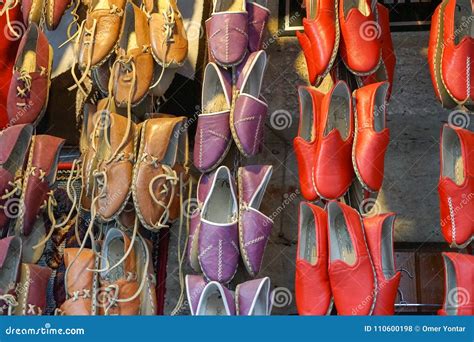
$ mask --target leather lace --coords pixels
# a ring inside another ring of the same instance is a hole
[[[30,92],[31,90],[32,82],[32,78],[30,74],[26,70],[22,69],[21,69],[17,71],[21,74],[18,78],[18,80],[22,81],[23,85],[23,87],[19,86],[16,87],[17,95],[18,97],[22,98],[26,98]],[[17,106],[22,107],[26,106],[26,103],[17,102]]]
[[[0,295],[0,300],[4,301],[8,309],[7,310],[9,316],[11,316],[13,313],[13,309],[18,306],[18,303],[14,296],[10,294],[2,294],[4,295]],[[4,308],[2,307],[0,307],[0,311],[3,313]]]

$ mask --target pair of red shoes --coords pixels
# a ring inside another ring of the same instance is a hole
[[[432,18],[428,56],[428,58],[433,86],[437,97],[445,108],[453,108],[459,105],[464,106],[471,110],[474,110],[474,38],[472,29],[468,19],[472,17],[472,0],[444,0],[437,8]]]
[[[356,101],[356,110],[353,110],[352,100],[349,88],[345,82],[339,81],[326,95],[311,87],[299,87],[300,117],[298,135],[294,140],[294,147],[297,158],[301,191],[305,199],[313,201],[319,198],[332,200],[342,197],[347,191],[354,180],[354,172],[365,189],[374,192],[380,189],[383,181],[385,152],[389,142],[389,130],[386,126],[386,115],[388,82],[375,83],[361,88],[354,92],[354,97]]]
[[[394,313],[394,306],[400,279],[400,272],[396,272],[393,249],[393,231],[395,214],[389,213],[366,218],[362,221],[357,211],[350,207],[341,203],[333,201],[328,203],[325,210],[312,204],[304,202],[300,203],[298,231],[298,242],[296,264],[296,279],[295,288],[297,309],[300,315],[321,315],[330,314],[334,302],[339,315],[390,315]]]

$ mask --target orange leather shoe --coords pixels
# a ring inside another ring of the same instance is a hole
[[[355,117],[356,125],[352,156],[353,166],[358,179],[363,187],[367,190],[373,192],[379,191],[382,185],[384,174],[384,164],[385,154],[389,141],[389,130],[386,126],[386,120],[387,94],[389,86],[389,82],[381,82],[362,87],[354,92],[354,96],[356,100],[356,106]]]
[[[354,125],[353,121],[352,102],[350,91],[346,83],[340,80],[322,99],[318,106],[317,119],[318,123],[317,127],[316,140],[317,147],[316,154],[316,161],[314,165],[313,183],[316,191],[320,198],[325,199],[336,199],[342,196],[346,193],[354,178],[354,173],[351,160],[351,153],[352,149]]]
[[[474,31],[471,25],[467,24],[466,18],[472,17],[472,0],[448,0],[444,12],[443,40],[441,58],[441,74],[442,80],[447,91],[458,105],[463,105],[474,106]]]
[[[442,253],[445,267],[445,290],[443,307],[438,312],[439,315],[474,315],[474,293],[473,289],[474,267],[474,256],[465,254],[455,253]]]
[[[365,218],[363,222],[369,250],[375,269],[377,282],[377,293],[375,301],[375,305],[373,315],[394,315],[394,307],[401,275],[400,272],[396,272],[393,244],[394,223],[396,216],[394,213],[388,213]]]
[[[339,17],[342,37],[341,42],[341,57],[347,68],[354,74],[358,76],[365,76],[371,74],[376,71],[380,64],[381,60],[381,44],[380,35],[381,37],[380,27],[377,22],[369,0],[358,0],[356,1],[342,0],[339,10]]]
[[[317,103],[320,102],[323,95],[311,87],[299,87],[298,91],[300,108],[300,116],[298,134],[294,139],[293,143],[297,161],[300,186],[301,192],[304,198],[309,201],[315,201],[318,197],[313,182],[313,176],[317,153],[316,151],[317,147],[316,139],[317,129]]]
[[[333,304],[328,274],[328,256],[327,233],[327,214],[322,208],[306,202],[301,202],[299,210],[298,235],[298,243],[296,261],[295,294],[296,298],[296,304],[299,315],[325,315],[330,314]]]
[[[338,0],[305,0],[307,17],[303,19],[304,32],[297,32],[296,34],[304,53],[308,69],[310,84],[319,85],[323,79],[330,71],[336,58],[339,46],[340,36],[338,17]]]
[[[448,125],[444,125],[441,137],[440,155],[441,165],[440,176],[438,188],[440,203],[441,225],[442,234],[451,247],[462,248],[468,245],[474,237],[474,133],[464,129],[458,128],[454,128]]]
[[[327,207],[328,214],[329,256],[329,266],[328,270],[331,287],[337,311],[339,315],[368,315],[372,314],[375,304],[376,292],[377,287],[374,268],[365,242],[365,238],[360,216],[355,209],[338,202],[330,202]]]

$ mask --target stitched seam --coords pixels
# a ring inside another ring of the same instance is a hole
[[[206,255],[209,251],[213,246],[214,245],[209,245],[205,250],[200,253],[202,254],[199,254],[199,258],[201,258]]]
[[[456,243],[456,229],[455,216],[452,199],[451,197],[448,197],[448,203],[450,215],[451,224],[452,228],[452,243]]]
[[[219,240],[218,251],[218,280],[221,281],[222,277],[222,253],[223,255],[222,246],[222,240]]]
[[[256,238],[245,243],[244,246],[244,247],[248,247],[250,245],[255,244],[261,241],[266,237],[262,235],[262,236]]]
[[[470,65],[470,57],[467,57],[466,64],[466,85],[467,89],[466,90],[467,95],[467,99],[468,101],[471,96],[470,89],[470,76],[471,72]]]
[[[221,29],[219,29],[215,31],[209,38],[210,39],[214,38],[215,36],[221,32]]]
[[[260,139],[260,135],[261,137],[260,131],[261,121],[262,117],[260,116],[258,120],[258,124],[257,125],[255,138],[254,140],[253,151],[254,155],[256,153],[257,145],[257,144]]]
[[[225,43],[226,57],[226,61],[230,60],[229,59],[229,31],[228,22],[226,22],[226,26],[225,39]]]
[[[236,123],[235,124],[241,123],[242,122],[251,121],[255,119],[255,116],[249,116],[251,117],[246,117],[238,120],[234,122]]]
[[[208,132],[226,141],[228,140],[225,136],[219,133],[212,130],[209,130]]]
[[[246,37],[248,37],[248,34],[244,31],[239,28],[234,28],[234,30],[240,33]]]

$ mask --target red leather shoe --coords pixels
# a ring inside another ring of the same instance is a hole
[[[371,74],[376,71],[380,64],[381,60],[381,42],[380,38],[381,34],[379,26],[375,19],[375,15],[373,11],[369,0],[358,0],[356,1],[342,0],[339,9],[339,17],[342,37],[341,42],[341,57],[347,68],[354,74],[358,76],[365,76]]]
[[[443,41],[441,59],[441,72],[442,80],[448,92],[457,104],[462,105],[466,104],[472,106],[474,105],[474,35],[470,24],[466,24],[466,18],[472,17],[472,4],[471,0],[448,0],[444,13]]]
[[[351,160],[351,153],[352,149],[354,125],[353,120],[352,101],[349,88],[345,82],[339,81],[322,99],[318,105],[317,118],[318,123],[316,137],[317,150],[313,176],[313,183],[316,191],[319,197],[325,199],[338,199],[346,193],[354,178],[354,173]]]
[[[299,315],[328,315],[331,311],[333,304],[328,274],[328,256],[327,233],[327,214],[322,208],[305,202],[301,202],[299,210],[298,235],[298,243],[296,261],[295,294],[296,298],[296,304]]]
[[[394,315],[394,307],[401,276],[400,272],[396,272],[393,244],[394,223],[396,216],[394,213],[388,213],[364,218],[363,223],[370,255],[375,268],[377,283],[377,293],[375,301],[375,305],[373,315]]]
[[[474,237],[474,133],[464,129],[452,127],[448,125],[444,125],[441,136],[440,153],[441,167],[438,188],[440,203],[441,225],[442,234],[451,247],[463,248],[469,244]]]
[[[296,34],[304,53],[308,69],[310,83],[317,86],[330,71],[336,58],[340,39],[340,32],[338,18],[338,0],[305,0],[307,17],[303,19],[304,32],[297,32]]]
[[[352,155],[353,166],[358,179],[363,187],[367,190],[373,192],[379,191],[382,185],[384,174],[384,165],[385,153],[389,143],[389,130],[386,126],[386,118],[387,94],[389,86],[389,82],[382,82],[369,85],[356,90],[354,94],[356,101],[356,108],[355,115],[356,127]]]
[[[382,58],[382,62],[377,70],[372,75],[361,77],[361,85],[366,85],[384,81],[388,81],[390,85],[387,94],[387,100],[389,100],[391,95],[393,84],[396,61],[396,57],[394,51],[390,28],[389,10],[381,3],[377,3],[378,20],[381,30]]]
[[[444,12],[448,1],[443,1],[436,9],[432,17],[428,53],[428,63],[429,65],[431,78],[436,96],[444,108],[454,108],[457,104],[451,97],[446,88],[442,79],[441,72],[441,59],[444,43],[443,39],[444,23]]]
[[[474,293],[473,289],[474,269],[474,256],[465,254],[455,253],[442,253],[445,267],[445,291],[443,307],[438,312],[439,315],[474,315]]]
[[[294,139],[293,143],[297,161],[300,186],[301,192],[304,198],[309,201],[315,201],[318,197],[313,184],[313,176],[316,159],[317,140],[316,139],[318,118],[317,114],[317,103],[320,102],[323,95],[311,87],[299,87],[298,91],[300,110],[300,116],[298,134]]]
[[[360,217],[356,210],[348,206],[338,202],[332,201],[327,206],[328,215],[329,275],[330,282],[336,308],[339,315],[368,315],[372,314],[375,303],[377,283],[376,283],[375,272],[367,247]]]

